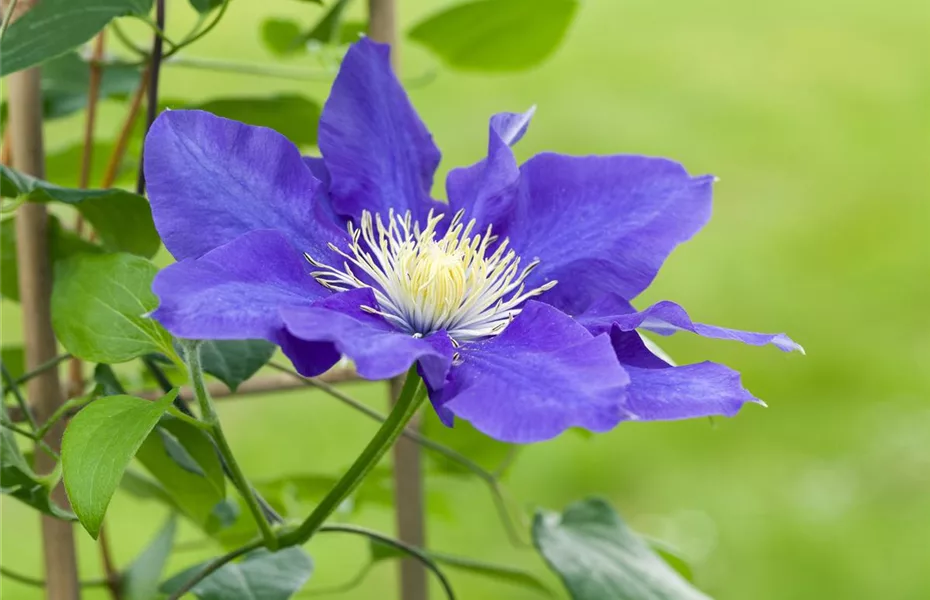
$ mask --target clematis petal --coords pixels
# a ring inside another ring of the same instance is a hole
[[[267,128],[250,126],[196,110],[164,111],[156,120],[145,140],[144,168],[155,224],[167,248],[177,260],[197,257],[252,230],[273,229],[282,232],[295,247],[318,258],[328,257],[327,243],[346,238],[344,230],[331,221],[313,200],[315,192],[321,185],[304,163],[297,148],[280,134]]]
[[[539,258],[540,264],[526,284],[531,288],[550,280],[560,282],[543,300],[571,313],[579,312],[605,293],[614,293],[628,299],[634,298],[648,286],[673,248],[694,235],[709,219],[713,176],[691,177],[680,164],[666,159],[635,156],[572,157],[548,153],[535,156],[521,167],[521,187],[504,233],[509,237],[513,248],[526,259]]]
[[[281,232],[270,230],[256,230],[248,233],[196,259],[186,259],[165,268],[154,278],[153,289],[161,303],[151,315],[176,337],[191,339],[266,339],[280,345],[303,375],[316,375],[328,369],[339,360],[339,354],[331,343],[308,343],[298,339],[291,339],[279,314],[282,306],[309,306],[330,293],[308,275],[308,264]]]
[[[461,347],[461,364],[452,368],[437,404],[441,408],[469,421],[479,430],[490,436],[507,442],[526,443],[550,439],[570,427],[581,427],[598,432],[607,431],[630,416],[625,407],[625,388],[630,380],[617,360],[607,335],[594,337],[569,317],[548,305],[530,301],[509,326],[498,336]]]
[[[611,333],[611,340],[618,358],[630,376],[630,384],[628,388],[628,408],[640,420],[674,420],[713,416],[734,416],[746,402],[762,403],[742,387],[739,373],[725,366],[711,362],[679,366],[671,366],[650,352],[636,332],[620,330],[616,325]]]
[[[293,336],[308,342],[329,342],[355,363],[357,373],[363,378],[376,380],[387,379],[405,373],[414,363],[418,363],[420,373],[430,386],[441,388],[452,361],[453,349],[451,341],[443,332],[434,333],[425,340],[397,330],[381,317],[362,310],[361,306],[378,307],[371,288],[360,288],[335,294],[309,307],[298,307],[283,309],[281,314],[288,331]]]
[[[351,46],[346,55],[323,110],[319,126],[318,143],[331,179],[329,191],[336,212],[346,217],[358,218],[364,210],[386,215],[390,208],[400,212],[410,209],[415,219],[420,220],[434,204],[430,198],[433,176],[440,160],[440,153],[428,131],[417,115],[391,68],[389,57],[389,47],[364,38]]]
[[[514,208],[514,197],[519,185],[520,171],[510,147],[522,138],[535,111],[535,106],[524,113],[500,113],[493,116],[490,121],[489,132],[488,157],[471,166],[452,170],[448,175],[446,185],[451,212],[465,209],[466,220],[475,219],[479,231],[493,224],[497,234],[506,234],[510,214]]]
[[[688,331],[709,338],[732,340],[758,346],[772,344],[784,352],[797,351],[804,352],[803,348],[783,333],[773,334],[749,332],[693,322],[681,306],[671,301],[661,301],[642,311],[613,316],[608,319],[623,331],[630,331],[639,328],[662,335],[671,335],[678,331]],[[600,316],[600,322],[604,322],[605,318]]]

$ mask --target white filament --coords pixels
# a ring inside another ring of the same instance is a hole
[[[400,215],[391,210],[385,224],[380,216],[364,211],[359,226],[347,225],[351,241],[347,252],[331,244],[330,248],[345,259],[341,269],[324,264],[305,253],[306,258],[317,270],[310,274],[320,283],[335,292],[367,287],[373,290],[379,307],[362,306],[363,310],[380,315],[402,330],[420,337],[444,329],[455,343],[485,338],[499,334],[520,311],[525,301],[552,288],[558,282],[552,281],[526,292],[524,281],[539,262],[534,260],[521,270],[519,258],[504,239],[489,255],[489,249],[497,240],[489,226],[483,234],[474,232],[475,220],[462,224],[463,210],[455,214],[446,233],[437,240],[436,227],[444,217],[430,212],[425,227],[413,222],[410,212]]]

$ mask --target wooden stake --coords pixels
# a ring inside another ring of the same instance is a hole
[[[18,208],[16,216],[17,259],[26,365],[28,371],[57,356],[57,346],[50,319],[50,300],[52,285],[52,274],[48,251],[47,230],[48,215],[44,204],[28,202]],[[21,172],[40,178],[44,178],[44,159],[40,70],[33,68],[11,74],[8,79],[10,141],[13,148],[12,166]],[[43,515],[41,521],[46,579],[46,597],[50,600],[76,600],[80,598],[72,523]],[[38,421],[43,422],[59,407],[63,400],[57,368],[46,371],[28,382],[27,393],[35,408]],[[55,467],[55,460],[44,452],[36,452],[36,469],[44,474]],[[56,450],[60,447],[63,421],[49,431],[45,441]],[[53,492],[53,499],[64,507],[68,504],[63,486],[59,485]],[[32,2],[20,2],[20,8],[28,7]]]

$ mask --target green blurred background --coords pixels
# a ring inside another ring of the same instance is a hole
[[[412,99],[444,153],[441,171],[476,160],[484,153],[488,115],[539,105],[533,126],[516,151],[524,158],[543,149],[576,154],[632,152],[680,159],[692,172],[718,174],[713,221],[696,239],[677,250],[639,305],[660,299],[680,301],[700,321],[758,331],[785,331],[806,347],[807,357],[680,335],[661,342],[681,364],[713,358],[741,370],[746,385],[770,407],[749,406],[734,420],[622,425],[609,434],[588,438],[569,432],[554,441],[521,449],[506,484],[522,506],[559,508],[587,494],[606,496],[636,529],[677,545],[694,566],[697,583],[718,600],[855,599],[922,600],[930,597],[930,217],[927,177],[930,160],[930,9],[924,0],[787,2],[586,0],[559,51],[540,68],[517,75],[464,75],[439,67],[436,79],[411,90]],[[337,474],[372,434],[372,424],[322,395],[302,391],[222,403],[221,415],[246,472],[257,480],[293,473]],[[526,567],[558,586],[532,550],[515,548],[506,540],[483,484],[465,477],[430,476],[429,546],[439,550]],[[265,62],[274,60],[261,43],[258,24],[267,16],[294,17],[309,25],[320,12],[313,4],[275,0],[248,2],[239,0],[215,32],[191,49],[188,55]],[[330,82],[302,82],[171,68],[163,71],[163,96],[193,100],[288,91],[324,101]],[[162,508],[117,495],[107,523],[119,563],[130,561],[163,523]],[[4,499],[2,510],[2,565],[26,573],[39,574],[38,518],[23,506]],[[317,568],[307,590],[334,585],[351,577],[366,555],[363,543],[323,536],[308,546]],[[531,592],[474,576],[451,573],[460,598],[535,598]],[[345,598],[391,598],[396,568],[384,563]],[[428,53],[406,41],[401,48],[403,74],[414,81],[438,66]],[[49,152],[78,142],[83,116],[47,127]],[[404,27],[451,2],[399,0]],[[393,521],[389,508],[370,504],[351,519],[389,532]],[[100,574],[96,546],[78,527],[83,575]],[[185,2],[170,1],[169,33],[185,31],[193,16]],[[351,384],[344,389],[383,409],[383,384]],[[114,135],[125,108],[108,102],[101,114],[101,137]],[[3,303],[4,344],[19,340],[18,307]],[[206,545],[174,555],[171,571],[218,552]],[[4,581],[4,598],[40,598],[34,589]],[[299,58],[287,64],[318,68],[314,58]],[[200,539],[193,529],[183,530],[183,541]],[[360,18],[361,2],[349,10]],[[101,590],[85,597],[107,598]]]

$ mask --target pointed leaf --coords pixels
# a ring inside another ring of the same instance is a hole
[[[261,549],[249,553],[242,561],[227,564],[194,586],[190,593],[202,600],[259,599],[264,600],[285,600],[293,596],[309,579],[313,570],[313,564],[309,555],[301,547],[290,547],[274,553]],[[186,570],[171,578],[161,586],[161,592],[168,594],[180,588],[192,575],[205,567],[205,563]]]
[[[52,300],[52,320],[55,331],[63,346],[75,356],[90,361],[108,363],[120,363],[153,352],[176,356],[170,335],[155,321],[146,315],[157,307],[158,300],[151,290],[151,283],[158,269],[144,258],[126,254],[94,255],[81,254],[60,262],[56,269]]]
[[[212,340],[201,343],[201,359],[204,371],[215,377],[227,385],[231,391],[235,392],[239,385],[250,378],[270,360],[276,350],[276,346],[264,340]]]
[[[314,41],[324,44],[334,44],[339,43],[342,17],[349,0],[337,0],[326,14],[321,19],[303,38],[304,43]]]
[[[455,6],[432,16],[414,26],[408,35],[411,39],[424,45],[441,58],[448,66],[463,70],[492,71],[518,71],[532,67],[540,63],[553,53],[565,35],[577,7],[577,0],[477,0]]]
[[[71,0],[42,0],[11,24],[0,42],[0,55],[4,56],[0,69],[1,76],[33,66],[64,53],[88,41],[113,18],[130,14],[146,15],[152,7],[152,0],[82,0],[78,2]]]
[[[601,499],[589,499],[570,505],[562,514],[540,511],[534,519],[532,530],[534,544],[549,565],[561,578],[573,600],[708,600],[708,596],[693,587],[656,554],[647,543],[626,526],[617,513]]]
[[[175,391],[154,402],[130,396],[105,396],[93,402],[79,412],[68,425],[63,436],[61,455],[65,487],[74,511],[85,529],[96,539],[108,505],[129,462],[177,395]]]
[[[192,7],[199,13],[204,14],[209,12],[223,4],[223,0],[189,0]]]
[[[485,562],[479,560],[425,550],[421,550],[436,563],[459,570],[539,591],[549,596],[553,595],[551,590],[531,573],[517,568]],[[401,549],[384,543],[369,537],[369,547],[372,562],[378,562],[383,560],[400,559],[407,557],[406,553]]]
[[[152,542],[133,562],[126,570],[123,576],[120,597],[124,600],[154,600],[161,597],[158,589],[161,576],[171,552],[176,530],[176,518],[172,515]]]
[[[106,248],[115,251],[124,251],[147,257],[154,256],[160,245],[160,239],[155,228],[148,202],[144,197],[120,189],[88,190],[66,188],[43,181],[0,165],[0,196],[14,198],[25,195],[30,202],[61,202],[72,206],[82,214],[92,226]]]
[[[285,56],[301,49],[301,26],[295,21],[290,19],[268,18],[263,21],[261,27],[261,37],[264,44],[271,53],[277,56]]]
[[[180,464],[165,445],[164,437],[156,432],[150,434],[137,452],[137,459],[156,480],[179,509],[205,531],[217,519],[213,515],[216,506],[225,500],[225,477],[214,446],[206,434],[202,431],[177,419],[166,418],[158,425],[170,433],[172,438],[182,446],[187,455],[198,467],[203,474],[197,474]]]

